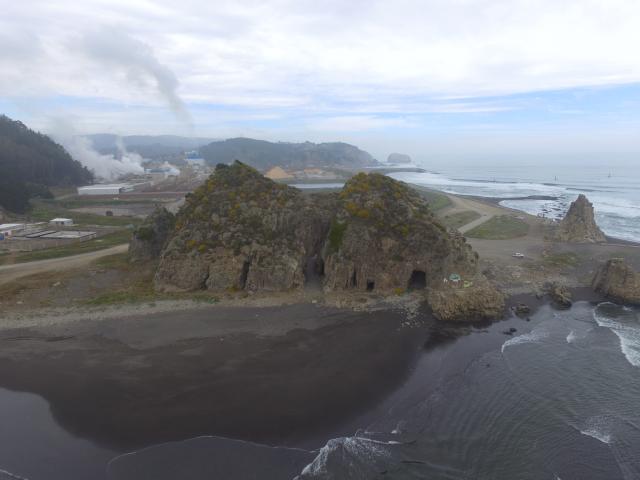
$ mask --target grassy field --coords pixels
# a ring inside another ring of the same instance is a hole
[[[448,196],[442,193],[421,187],[413,186],[418,192],[427,202],[432,211],[436,212],[442,209],[451,205],[451,201]]]
[[[478,212],[470,210],[466,210],[447,215],[440,218],[441,222],[446,226],[450,228],[456,229],[465,225],[475,220],[481,216]]]
[[[465,235],[472,238],[498,240],[515,238],[527,235],[530,226],[525,222],[519,219],[509,215],[501,215],[493,217],[487,221],[467,232]]]
[[[65,208],[64,203],[53,201],[40,200],[36,201],[32,201],[33,207],[29,215],[33,221],[48,221],[56,217],[73,218],[75,225],[119,226],[137,225],[142,220],[132,217],[115,216],[110,217],[86,213],[72,212]]]
[[[572,267],[577,266],[580,260],[578,256],[574,253],[570,252],[564,253],[558,253],[548,254],[543,257],[544,263],[551,266],[560,267]]]
[[[155,292],[153,288],[153,264],[145,264],[141,265],[129,263],[127,253],[107,256],[96,260],[93,264],[98,267],[108,270],[118,270],[127,274],[128,281],[117,285],[114,289],[80,302],[85,305],[96,306],[103,306],[121,304],[129,304],[143,302],[153,302],[159,300],[187,300],[199,301],[209,303],[216,303],[218,299],[209,292],[163,293]]]
[[[63,246],[29,252],[21,252],[13,254],[5,254],[0,257],[0,265],[19,263],[63,257],[100,250],[122,244],[126,243],[130,240],[131,234],[131,230],[127,229],[122,229],[97,238]]]

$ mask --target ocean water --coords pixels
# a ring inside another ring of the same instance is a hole
[[[544,215],[550,218],[562,218],[570,203],[581,193],[585,194],[594,205],[597,223],[607,235],[621,239],[640,242],[640,163],[617,163],[613,161],[604,161],[599,164],[528,164],[520,162],[492,164],[488,163],[476,164],[472,163],[430,164],[420,165],[430,172],[424,173],[399,172],[390,174],[392,178],[454,194],[501,198],[502,205],[536,215]],[[521,197],[538,197],[525,200]]]
[[[640,320],[639,311],[608,303],[595,307],[585,302],[576,304],[570,311],[556,312],[545,306],[530,322],[531,329],[502,339],[482,354],[473,356],[457,370],[453,370],[435,390],[425,385],[421,396],[419,388],[408,394],[379,421],[353,436],[331,440],[297,478],[301,480],[320,479],[466,479],[507,480],[574,479],[631,480],[640,478]],[[458,339],[449,349],[467,349],[474,343],[473,336]],[[414,377],[434,364],[428,353]],[[505,327],[497,323],[485,333],[489,339],[501,334],[494,329]]]

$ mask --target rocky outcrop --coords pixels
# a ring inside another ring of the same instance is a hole
[[[324,290],[328,292],[376,292],[384,295],[412,290],[423,290],[437,316],[445,320],[465,318],[471,320],[500,316],[504,307],[503,298],[477,270],[478,257],[460,234],[452,234],[437,220],[422,197],[406,185],[380,174],[358,174],[348,181],[339,195],[327,194],[308,195],[297,189],[273,182],[243,163],[235,162],[232,166],[218,165],[214,174],[189,197],[177,216],[175,229],[162,252],[155,278],[156,289],[163,291],[185,291],[203,289],[214,291],[284,291],[302,288],[312,274],[320,276]]]
[[[599,268],[594,277],[592,282],[592,286],[594,290],[614,300],[630,304],[640,305],[640,273],[635,271],[622,259],[610,259]]]
[[[395,289],[424,288],[442,284],[443,279],[454,273],[465,279],[476,276],[477,256],[461,235],[452,235],[435,217],[422,197],[402,183],[380,174],[368,174],[361,173],[349,180],[340,194],[336,212],[323,253],[325,282],[325,290],[352,290],[389,292]]]
[[[567,287],[556,282],[554,282],[547,285],[546,288],[547,293],[551,299],[551,303],[555,308],[563,310],[564,309],[569,309],[572,305],[572,297],[571,293]]]
[[[606,238],[604,234],[597,225],[595,221],[593,205],[588,200],[585,195],[580,194],[576,200],[572,202],[568,211],[563,220],[561,221],[556,234],[558,240],[567,242],[590,243],[605,242]]]
[[[440,289],[430,289],[427,298],[428,302],[434,314],[439,320],[448,321],[469,322],[491,320],[499,318],[503,315],[505,306],[504,296],[486,281],[476,280],[473,286],[466,288],[456,288],[452,287]]]
[[[477,271],[478,257],[461,234],[449,232],[435,217],[422,197],[406,185],[379,174],[358,174],[347,183],[339,196],[336,212],[322,256],[324,268],[324,288],[329,291],[370,291],[386,293],[408,290],[424,289],[435,315],[442,320],[476,320],[500,317],[504,308],[504,297]]]
[[[175,218],[173,214],[168,211],[163,207],[157,207],[134,232],[129,247],[129,260],[134,263],[147,261],[158,258],[173,231],[175,223]]]
[[[155,278],[156,289],[163,291],[183,291],[206,289],[216,291],[256,290],[281,291],[303,287],[305,279],[305,269],[309,259],[319,252],[330,223],[330,210],[327,206],[333,197],[318,201],[294,188],[273,182],[252,168],[236,161],[232,166],[218,165],[213,175],[199,188],[187,197],[185,205],[177,215],[175,232],[163,252]]]
[[[412,163],[412,160],[410,156],[405,154],[397,153],[390,153],[387,159],[387,162],[393,164],[408,164]]]

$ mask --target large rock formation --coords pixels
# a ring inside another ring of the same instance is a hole
[[[460,234],[450,232],[436,219],[423,198],[405,184],[380,174],[367,174],[360,173],[348,181],[340,194],[330,231],[322,253],[325,291],[370,291],[386,293],[423,288],[434,313],[441,320],[477,320],[500,317],[504,308],[504,299],[477,270],[478,257]]]
[[[640,273],[636,272],[622,259],[610,259],[599,268],[594,277],[592,282],[592,286],[595,291],[599,292],[612,299],[625,303],[640,305]]]
[[[451,234],[436,219],[421,196],[404,184],[379,174],[359,174],[349,180],[339,195],[331,194],[306,195],[297,189],[273,182],[246,165],[237,162],[230,166],[220,165],[206,183],[190,195],[177,216],[175,230],[162,252],[155,278],[156,289],[163,291],[185,291],[201,289],[216,291],[283,291],[302,288],[310,275],[321,274],[324,290],[329,292],[368,291],[384,294],[403,292],[408,289],[424,289],[432,300],[434,313],[442,319],[481,319],[499,316],[504,306],[502,297],[477,270],[477,255],[459,234]]]
[[[557,231],[557,238],[562,241],[584,243],[593,243],[606,241],[606,237],[597,225],[595,221],[593,205],[588,200],[585,195],[580,194],[576,200],[572,202],[568,211],[563,220],[561,221]]]
[[[407,164],[412,163],[412,160],[410,156],[405,154],[397,153],[390,153],[387,159],[387,162],[393,164]]]
[[[142,262],[158,258],[173,231],[175,223],[175,217],[163,207],[158,207],[147,218],[134,232],[129,247],[129,257],[131,262]]]
[[[360,173],[348,181],[340,194],[336,215],[332,223],[328,241],[323,252],[325,283],[326,290],[371,290],[388,292],[398,288],[405,289],[415,286],[430,287],[442,284],[443,280],[453,273],[466,277],[476,276],[477,257],[461,235],[451,235],[435,217],[422,197],[402,183],[380,174],[368,174]]]
[[[254,169],[236,161],[232,166],[218,165],[213,175],[189,197],[177,216],[175,232],[163,252],[155,278],[156,288],[162,291],[186,291],[200,289],[220,291],[246,290],[250,291],[263,290],[280,291],[299,288],[304,285],[306,264],[320,249],[330,223],[330,211],[322,201],[315,202],[313,197],[305,195],[297,189],[276,183],[264,177]]]

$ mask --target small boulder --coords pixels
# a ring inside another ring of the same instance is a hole
[[[530,307],[524,303],[520,303],[514,307],[514,311],[516,315],[522,317],[526,317],[530,312]]]

